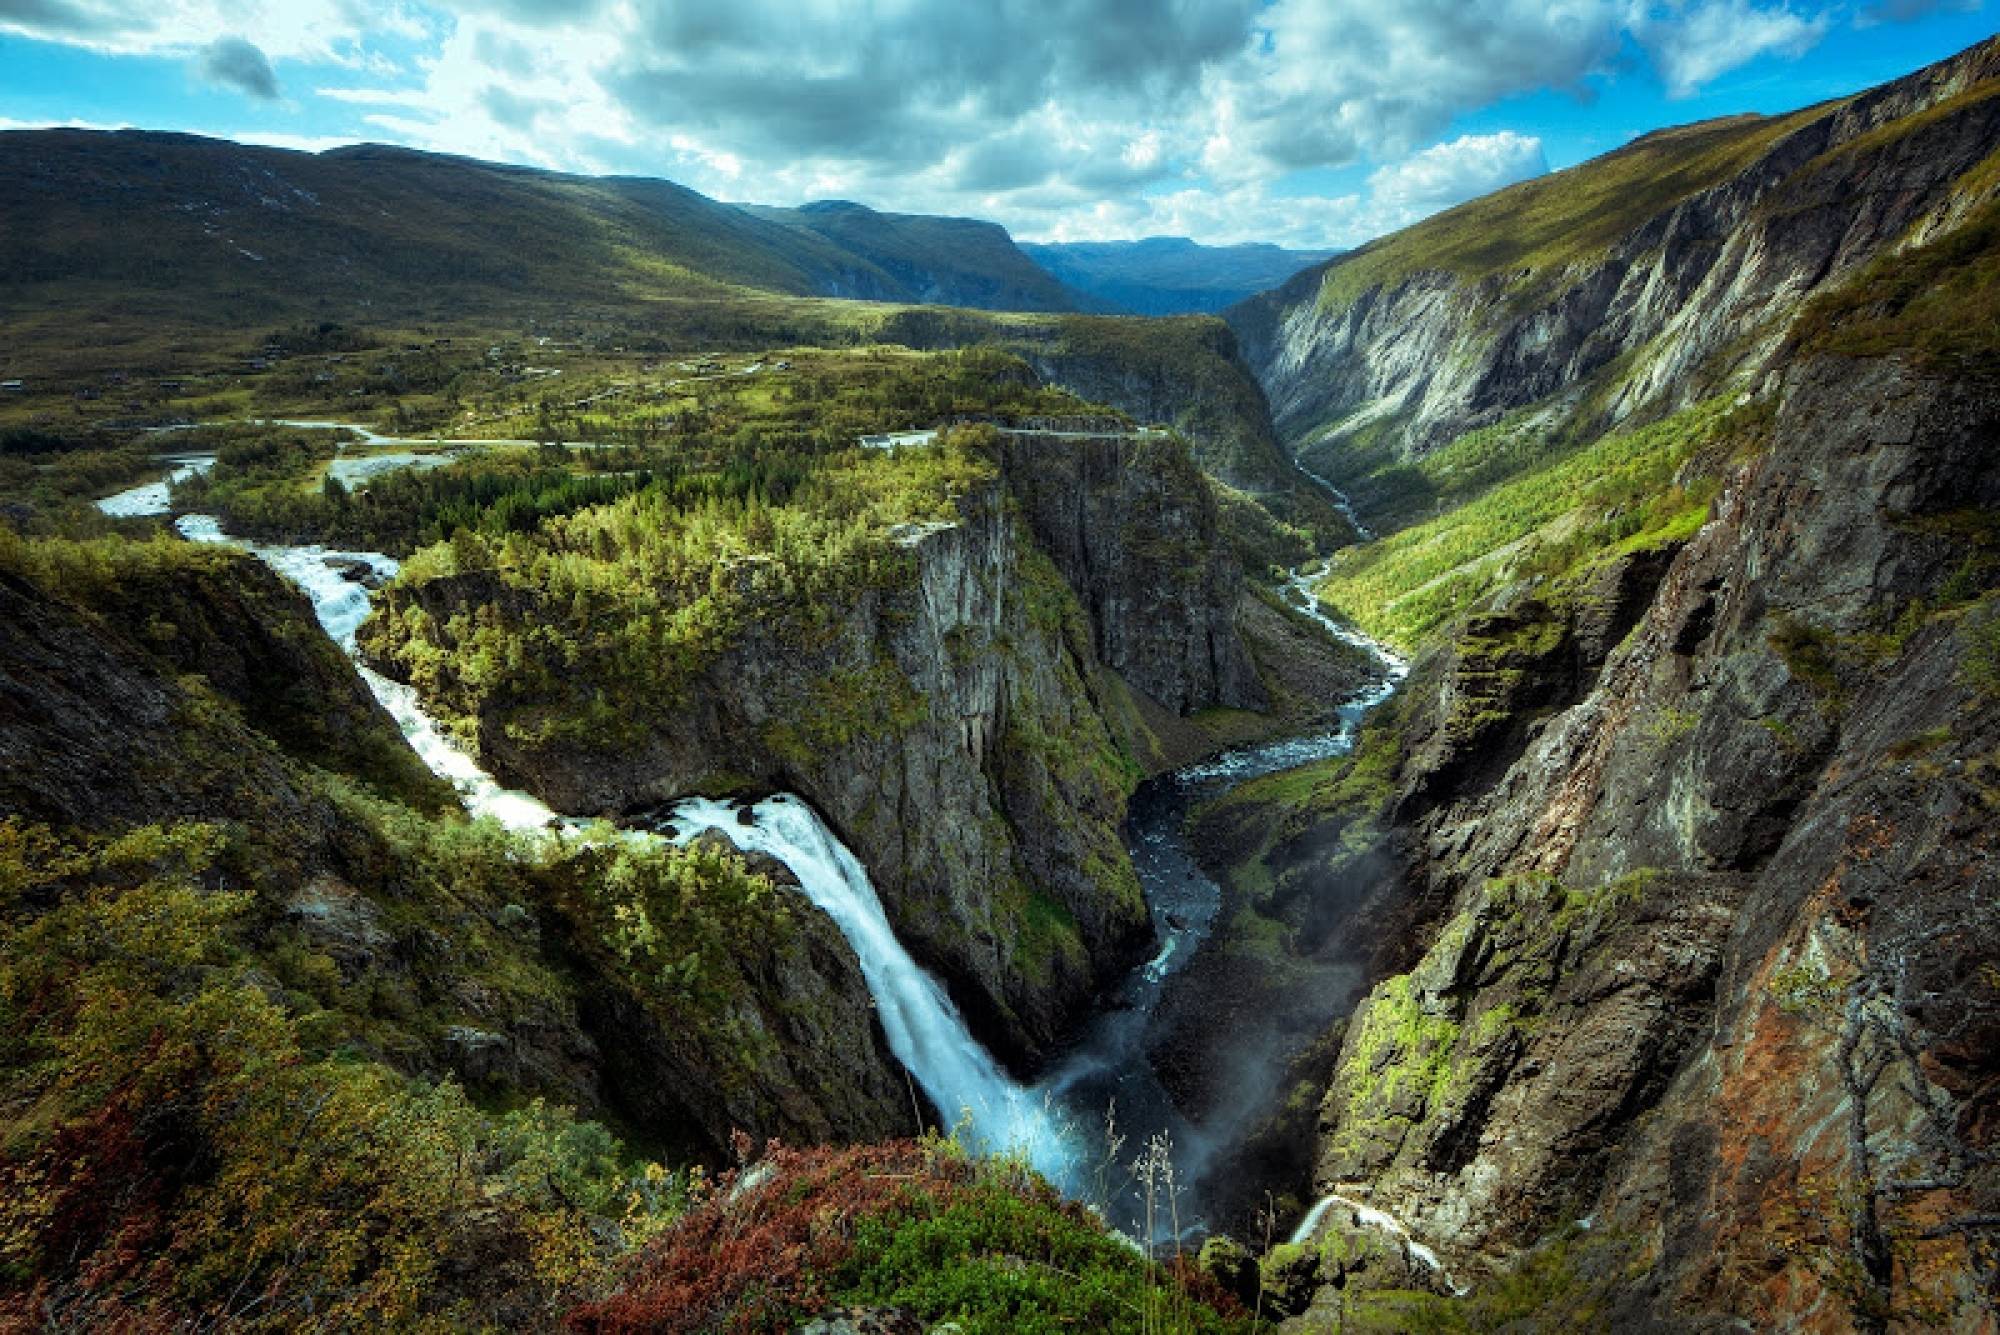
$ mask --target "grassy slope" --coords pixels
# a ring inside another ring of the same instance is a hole
[[[1730,429],[1732,421],[1720,405],[1711,401],[1639,430],[1613,434],[1575,453],[1530,467],[1434,518],[1339,555],[1319,593],[1371,633],[1409,651],[1489,592],[1528,573],[1557,573],[1583,560],[1692,533],[1706,513],[1708,489],[1703,485],[1676,486],[1675,477],[1694,454]],[[1422,463],[1423,471],[1449,479],[1486,440],[1459,443]]]
[[[745,211],[809,237],[820,238],[870,264],[909,289],[907,295],[920,297],[932,283],[952,294],[960,304],[1062,311],[1082,308],[1089,300],[1070,290],[1016,246],[1003,227],[976,219],[885,213],[847,202],[828,201],[793,209],[750,207]]]

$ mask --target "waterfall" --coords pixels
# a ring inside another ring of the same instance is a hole
[[[1327,1214],[1335,1206],[1346,1207],[1357,1225],[1387,1232],[1398,1241],[1407,1256],[1438,1275],[1455,1295],[1464,1296],[1469,1290],[1454,1281],[1432,1248],[1416,1240],[1406,1225],[1386,1212],[1359,1202],[1339,1193],[1331,1193],[1316,1203],[1288,1240],[1292,1245],[1304,1245],[1310,1242]]]
[[[973,1147],[988,1152],[1021,1153],[1050,1180],[1062,1182],[1073,1166],[1073,1149],[1050,1109],[1006,1075],[972,1037],[940,984],[915,963],[893,932],[865,869],[801,799],[779,794],[746,809],[710,799],[692,799],[675,806],[671,816],[678,842],[686,842],[706,830],[718,830],[741,848],[774,856],[794,873],[807,897],[831,918],[854,949],[892,1051],[950,1123],[967,1116]]]

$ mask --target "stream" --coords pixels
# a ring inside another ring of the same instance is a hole
[[[1158,1136],[1172,1144],[1176,1186],[1198,1207],[1200,1173],[1240,1126],[1194,1128],[1180,1115],[1146,1058],[1147,1032],[1170,981],[1192,957],[1219,914],[1221,890],[1201,868],[1181,826],[1190,807],[1248,780],[1350,751],[1361,719],[1394,692],[1404,670],[1400,660],[1330,617],[1311,594],[1312,573],[1300,570],[1289,577],[1286,596],[1332,635],[1368,649],[1383,666],[1382,681],[1339,707],[1335,723],[1317,732],[1232,751],[1147,782],[1132,799],[1125,835],[1161,941],[1156,956],[1133,971],[1064,1057],[1032,1088],[1012,1080],[974,1038],[940,983],[917,965],[895,936],[865,869],[802,798],[780,793],[750,806],[698,797],[678,803],[658,832],[628,831],[623,837],[687,840],[716,829],[742,848],[768,854],[786,865],[853,947],[891,1049],[949,1124],[970,1112],[969,1138],[976,1149],[1018,1153],[1073,1196],[1096,1199],[1114,1226],[1142,1236],[1142,1185],[1128,1180],[1128,1164]],[[453,784],[466,810],[521,832],[584,834],[582,823],[562,817],[532,795],[504,787],[440,729],[411,688],[371,670],[356,655],[356,632],[370,610],[371,588],[397,575],[399,563],[383,553],[249,542],[228,535],[214,516],[183,513],[174,526],[189,541],[230,545],[259,558],[306,593],[318,619],[430,769]],[[124,517],[170,514],[171,484],[207,470],[214,457],[183,455],[163,459],[170,476],[98,501],[105,514]],[[1113,1107],[1124,1149],[1112,1166],[1105,1117]],[[1199,1216],[1191,1211],[1179,1232],[1201,1231]],[[1173,1236],[1162,1223],[1152,1229],[1155,1243]]]
[[[1214,927],[1222,905],[1222,889],[1201,866],[1184,828],[1192,809],[1256,778],[1346,754],[1352,750],[1363,718],[1395,693],[1408,667],[1389,650],[1341,623],[1321,607],[1311,587],[1324,568],[1292,570],[1284,586],[1288,601],[1335,638],[1368,651],[1381,667],[1382,679],[1339,707],[1333,724],[1319,730],[1229,751],[1149,780],[1136,790],[1128,806],[1125,841],[1148,900],[1160,946],[1152,960],[1132,972],[1066,1056],[1036,1085],[1046,1100],[1068,1110],[1091,1181],[1083,1184],[1107,1199],[1113,1223],[1130,1231],[1144,1205],[1140,1184],[1122,1185],[1122,1175],[1096,1176],[1106,1154],[1106,1134],[1112,1113],[1128,1156],[1156,1136],[1167,1137],[1184,1206],[1180,1232],[1189,1237],[1206,1230],[1201,1216],[1203,1179],[1219,1153],[1230,1149],[1264,1108],[1270,1088],[1261,1082],[1246,1083],[1228,1107],[1212,1111],[1205,1126],[1195,1126],[1181,1113],[1147,1057],[1156,1014],[1174,976],[1186,966]]]

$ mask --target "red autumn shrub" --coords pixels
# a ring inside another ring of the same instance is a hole
[[[945,1147],[899,1141],[861,1147],[794,1150],[773,1144],[759,1161],[724,1177],[709,1200],[691,1212],[634,1262],[619,1293],[571,1312],[572,1329],[599,1335],[614,1333],[753,1332],[790,1329],[792,1314],[823,1307],[830,1299],[820,1286],[848,1255],[857,1222],[915,1204],[947,1204],[973,1182],[974,1165]]]

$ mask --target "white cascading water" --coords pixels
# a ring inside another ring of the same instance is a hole
[[[1058,1183],[1070,1179],[1075,1155],[1070,1139],[1049,1107],[1007,1076],[972,1036],[940,984],[917,965],[895,936],[865,869],[802,799],[780,794],[745,809],[709,799],[690,799],[673,810],[677,842],[685,842],[707,829],[717,829],[740,848],[773,856],[790,869],[808,898],[830,917],[853,948],[891,1050],[948,1120],[969,1119],[965,1132],[976,1147],[990,1152],[1023,1154],[1034,1167]],[[305,592],[323,629],[352,658],[356,651],[356,633],[370,610],[370,588],[342,572],[362,563],[376,583],[395,577],[399,564],[385,554],[244,542],[227,535],[213,516],[185,515],[175,525],[191,541],[232,545],[258,557]],[[387,678],[356,661],[363,679],[428,767],[455,785],[468,812],[526,832],[570,824],[535,797],[504,787],[442,733],[409,686]],[[126,514],[164,513],[169,499],[162,486],[155,509],[120,508]]]
[[[1347,1208],[1355,1224],[1388,1233],[1398,1240],[1407,1256],[1440,1276],[1446,1286],[1461,1297],[1469,1291],[1453,1280],[1432,1248],[1416,1240],[1406,1225],[1388,1213],[1336,1192],[1321,1198],[1311,1209],[1287,1241],[1294,1245],[1303,1245],[1311,1241],[1327,1214],[1336,1206]]]
[[[918,966],[894,934],[865,869],[802,799],[783,793],[746,808],[710,799],[692,799],[675,806],[670,818],[681,843],[713,828],[741,848],[774,856],[792,870],[808,898],[834,921],[856,954],[891,1049],[949,1123],[964,1121],[974,1147],[990,1152],[1023,1154],[1042,1174],[1059,1183],[1068,1179],[1075,1158],[1073,1149],[1052,1110],[1008,1077],[970,1034],[939,982]]]
[[[1350,524],[1358,538],[1364,542],[1375,540],[1375,533],[1361,521],[1348,496],[1325,477],[1307,467],[1295,458],[1295,465],[1301,473],[1320,487],[1326,494],[1335,507]]]
[[[1083,1148],[1054,1106],[1064,1080],[1050,1080],[1039,1095],[1010,1080],[972,1036],[941,985],[917,965],[895,935],[865,869],[803,800],[781,794],[747,808],[708,799],[690,799],[670,815],[678,843],[714,828],[742,849],[771,855],[790,869],[808,898],[831,918],[855,952],[891,1050],[947,1120],[966,1121],[966,1134],[980,1150],[1020,1154],[1058,1185],[1073,1185]],[[305,591],[324,630],[350,657],[372,601],[369,586],[349,577],[355,564],[367,567],[372,585],[396,576],[398,562],[380,553],[249,543],[228,536],[213,516],[184,515],[175,526],[190,541],[228,544],[254,554]],[[527,793],[506,789],[442,732],[409,686],[384,677],[357,661],[356,668],[427,766],[454,784],[468,812],[524,832],[576,826]],[[1312,575],[1296,570],[1287,585],[1298,606],[1338,638],[1371,650],[1388,670],[1384,683],[1341,709],[1342,726],[1327,733],[1251,749],[1183,772],[1191,784],[1211,778],[1240,778],[1318,759],[1348,749],[1361,716],[1393,692],[1405,669],[1388,651],[1327,615],[1311,592]],[[162,481],[99,502],[107,513],[126,516],[168,513],[170,488]],[[1145,975],[1157,989],[1184,932],[1175,929]],[[205,469],[213,458],[176,459],[174,481]],[[1317,1206],[1300,1233],[1307,1236],[1337,1198]],[[1412,1256],[1435,1265],[1427,1248],[1410,1241]]]
[[[105,514],[116,518],[162,515],[169,511],[171,487],[175,484],[206,472],[215,464],[215,455],[203,453],[168,457],[169,473],[160,480],[140,485],[99,500],[96,507]]]
[[[229,537],[211,515],[185,515],[175,523],[178,530],[191,541],[224,544],[251,552],[305,592],[323,629],[350,658],[356,655],[356,632],[371,608],[370,589],[343,574],[340,567],[356,562],[368,566],[377,582],[393,578],[399,569],[397,561],[381,553],[335,550],[322,547],[253,544]],[[528,794],[504,787],[450,740],[421,706],[413,689],[383,676],[356,660],[357,671],[426,765],[455,786],[466,809],[475,816],[489,816],[512,830],[535,830],[562,823],[556,812]]]

